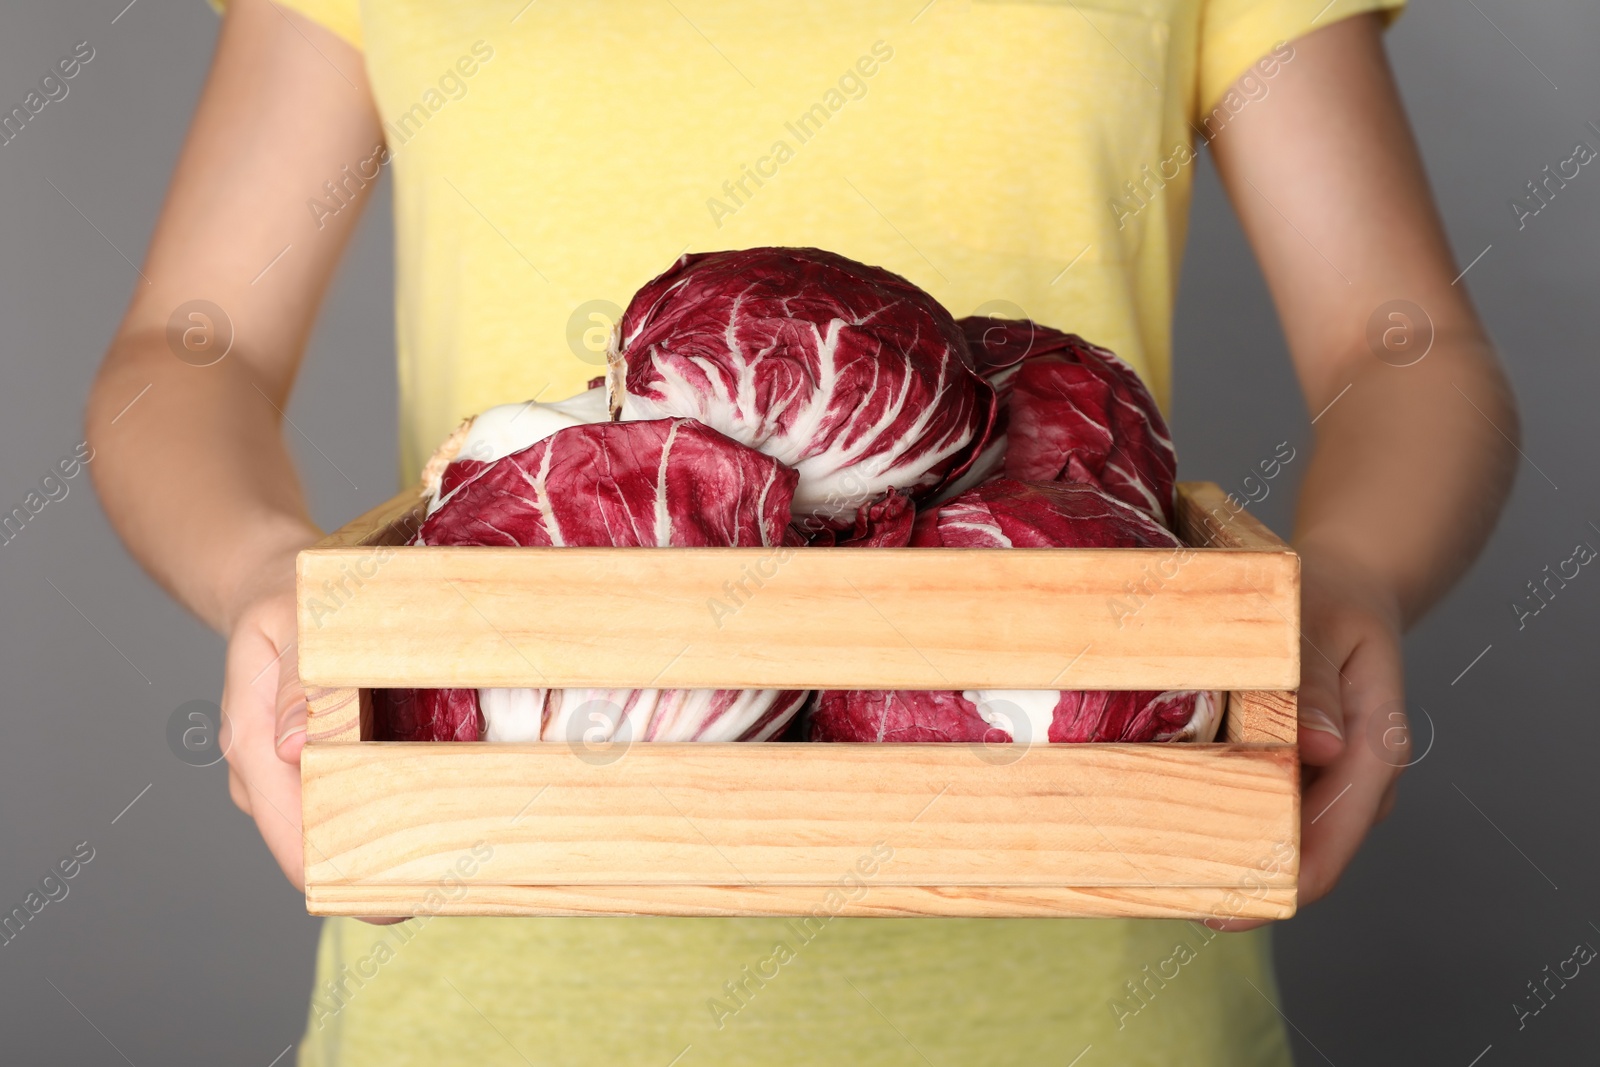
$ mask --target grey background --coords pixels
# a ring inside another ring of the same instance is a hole
[[[1460,263],[1492,246],[1466,277],[1521,396],[1526,452],[1509,513],[1477,568],[1407,640],[1409,693],[1437,727],[1432,752],[1404,777],[1397,813],[1375,832],[1335,896],[1277,928],[1279,971],[1300,1063],[1502,1065],[1592,1060],[1600,982],[1586,971],[1519,1032],[1511,1002],[1583,940],[1600,946],[1594,821],[1595,607],[1600,581],[1586,571],[1520,633],[1510,605],[1544,566],[1568,557],[1579,539],[1600,546],[1593,439],[1600,362],[1593,359],[1600,171],[1590,166],[1520,233],[1505,201],[1581,138],[1600,148],[1586,120],[1600,121],[1600,9],[1582,0],[1533,5],[1504,0],[1414,0],[1388,41]],[[173,708],[220,692],[222,642],[175,607],[123,554],[82,475],[0,552],[0,911],[9,910],[80,840],[96,850],[69,890],[0,951],[0,1058],[17,1063],[268,1064],[296,1040],[303,1025],[317,926],[225,794],[225,770],[189,768],[168,751],[164,729]],[[98,55],[0,156],[0,315],[6,352],[0,402],[0,510],[10,509],[81,439],[80,410],[92,373],[121,314],[140,260],[210,54],[216,22],[198,0],[86,2],[75,0],[0,12],[0,100],[8,109],[75,42],[88,38]],[[1266,291],[1208,162],[1200,166],[1178,312],[1176,432],[1185,473],[1235,489],[1285,439],[1301,450],[1257,513],[1285,531],[1310,432]],[[389,202],[385,185],[353,246],[322,317],[290,416],[344,474],[302,439],[294,441],[318,522],[337,525],[395,488]]]

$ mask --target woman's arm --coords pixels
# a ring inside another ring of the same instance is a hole
[[[1373,823],[1387,814],[1405,752],[1396,749],[1391,712],[1404,711],[1400,632],[1428,609],[1464,571],[1486,541],[1508,493],[1517,461],[1518,422],[1513,397],[1457,272],[1384,52],[1377,15],[1364,15],[1335,23],[1294,42],[1295,58],[1273,79],[1270,95],[1234,118],[1212,143],[1219,172],[1269,283],[1315,428],[1315,448],[1299,500],[1293,541],[1303,557],[1301,751],[1305,772],[1300,900],[1309,903],[1331,890]],[[1431,320],[1432,348],[1415,364],[1428,327],[1413,314],[1396,320],[1378,310],[1393,300],[1409,300]]]
[[[252,813],[281,867],[299,885],[301,866],[298,742],[288,738],[280,758],[276,742],[305,714],[294,665],[294,553],[316,538],[282,433],[282,414],[323,293],[366,199],[354,191],[349,206],[317,223],[306,201],[328,198],[323,186],[370,156],[382,139],[360,54],[335,35],[264,0],[232,0],[222,26],[214,63],[173,177],[137,289],[95,382],[86,413],[86,433],[96,452],[95,481],[107,514],[135,557],[169,592],[230,640],[223,703],[229,734],[230,791],[242,810]],[[174,312],[199,299],[222,310],[195,318]]]
[[[86,417],[98,488],[109,516],[135,556],[167,589],[213,627],[225,633],[250,597],[259,562],[314,534],[281,433],[281,415],[324,289],[354,225],[360,205],[327,218],[319,232],[305,204],[346,166],[362,160],[380,139],[359,53],[326,31],[263,0],[234,0],[224,19],[216,56],[147,254],[143,275],[95,384]],[[179,306],[201,298],[219,306],[233,325],[233,347],[219,363],[203,367],[204,351],[177,356],[167,341],[168,321]]]

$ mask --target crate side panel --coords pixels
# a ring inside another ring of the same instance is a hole
[[[310,550],[300,555],[300,672],[307,681],[326,686],[493,686],[748,688],[955,688],[1286,689],[1298,685],[1298,558],[1286,551],[1155,549],[882,550],[377,548]]]
[[[1262,868],[1274,842],[1295,843],[1294,799],[1298,766],[1291,746],[1111,745],[1054,746],[645,744],[573,751],[565,745],[369,744],[308,746],[302,759],[308,884],[437,882],[477,846],[494,852],[475,881],[498,884],[827,884],[837,882],[877,849],[893,850],[875,880],[884,885],[1231,886]],[[1294,872],[1280,868],[1265,883],[1292,884]]]

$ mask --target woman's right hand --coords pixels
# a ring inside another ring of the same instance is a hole
[[[234,804],[255,820],[259,833],[288,880],[299,891],[304,892],[304,848],[315,850],[315,843],[303,843],[300,759],[307,737],[308,703],[297,669],[297,627],[294,559],[302,544],[296,543],[288,551],[275,554],[257,572],[266,578],[259,591],[251,593],[230,627],[222,704],[221,739],[229,766],[229,791]],[[382,925],[404,921],[403,917],[362,917],[362,921]]]
[[[294,552],[272,557],[259,573],[266,577],[259,591],[252,594],[229,628],[223,697],[221,739],[229,766],[229,790],[234,803],[252,818],[275,860],[297,890],[304,890],[304,856],[302,842],[300,755],[306,738],[307,702],[297,671]]]

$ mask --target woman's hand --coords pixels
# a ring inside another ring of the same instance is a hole
[[[294,552],[273,555],[261,568],[262,579],[229,629],[222,707],[222,741],[229,766],[229,792],[236,806],[254,818],[261,836],[290,883],[303,892],[304,884],[299,757],[305,741],[307,703],[297,672]]]
[[[304,892],[304,848],[315,850],[314,842],[303,843],[300,759],[306,740],[308,704],[297,670],[297,630],[294,563],[296,551],[316,538],[312,534],[289,550],[273,554],[258,570],[261,580],[246,597],[246,604],[230,627],[222,706],[221,739],[229,766],[229,791],[234,804],[253,818],[265,843],[292,886]],[[363,921],[378,924],[400,923],[404,918],[363,917]]]
[[[1299,745],[1302,768],[1299,903],[1302,907],[1330,893],[1372,827],[1388,815],[1394,804],[1398,777],[1410,758],[1410,740],[1405,716],[1399,604],[1375,577],[1330,552],[1302,544],[1302,628]],[[1266,920],[1211,920],[1206,924],[1233,933],[1263,925]]]
[[[1210,143],[1219,171],[1274,298],[1316,437],[1296,508],[1294,542],[1303,557],[1300,751],[1303,774],[1299,904],[1314,902],[1332,889],[1373,824],[1389,813],[1400,768],[1411,760],[1405,722],[1400,634],[1444,594],[1481,549],[1508,494],[1518,457],[1516,404],[1461,279],[1383,48],[1381,16],[1371,12],[1330,23],[1293,41],[1294,59],[1273,78],[1270,99],[1239,114]],[[1427,337],[1420,356],[1391,347],[1388,333],[1375,334],[1398,305]],[[1233,921],[1222,928],[1243,930],[1261,923]]]

